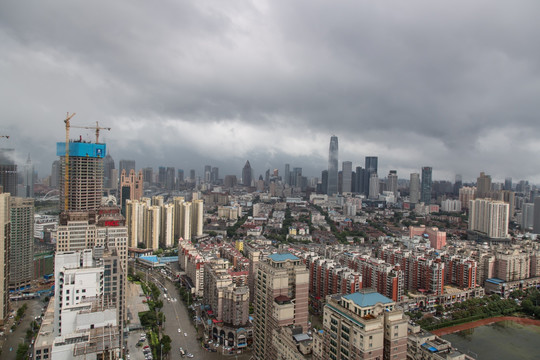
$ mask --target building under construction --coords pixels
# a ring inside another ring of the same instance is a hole
[[[67,193],[65,190],[66,182],[60,181],[60,203],[62,207],[65,203],[65,193],[68,197],[67,206],[67,211],[90,211],[97,210],[100,205],[103,191],[103,159],[106,154],[106,145],[104,144],[86,142],[80,140],[69,142],[68,180],[67,182],[68,186]],[[57,154],[60,158],[61,166],[61,178],[65,179],[66,161],[65,153],[67,145],[63,142],[57,142]]]

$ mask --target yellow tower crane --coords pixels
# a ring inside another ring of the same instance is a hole
[[[96,120],[96,126],[72,126],[73,128],[90,129],[95,129],[96,139],[96,144],[99,143],[99,136],[100,130],[106,130],[110,131],[112,129],[109,127],[100,127],[98,122]]]
[[[96,120],[96,126],[76,126],[70,124],[70,119],[76,114],[74,113],[70,115],[68,112],[64,121],[66,125],[66,132],[65,155],[65,162],[64,185],[64,211],[68,211],[69,205],[68,207],[69,190],[68,192],[69,184],[69,132],[71,127],[76,128],[91,129],[95,129],[96,133],[96,143],[99,143],[99,136],[100,130],[111,130],[111,127],[100,127],[98,122]]]
[[[64,211],[68,211],[68,202],[69,190],[68,192],[69,184],[69,140],[70,120],[76,113],[70,115],[68,111],[65,120],[64,119],[66,130],[65,151],[65,155],[64,178]]]

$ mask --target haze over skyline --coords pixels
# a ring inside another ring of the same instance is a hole
[[[50,173],[51,164],[56,158],[56,142],[65,140],[63,119],[67,111],[76,113],[72,125],[92,125],[96,122],[113,129],[100,135],[117,164],[120,159],[136,159],[138,168],[168,166],[201,172],[205,164],[220,167],[220,176],[238,174],[249,159],[256,178],[268,168],[283,172],[285,163],[302,168],[305,175],[318,177],[327,167],[330,135],[339,137],[339,169],[345,160],[362,167],[366,156],[378,156],[380,178],[395,168],[402,179],[426,166],[433,166],[433,179],[453,180],[456,173],[462,174],[464,182],[476,179],[481,170],[498,182],[508,176],[540,183],[540,160],[538,156],[540,132],[540,50],[534,45],[540,29],[538,1],[463,1],[443,2],[421,1],[345,1],[338,4],[322,1],[179,1],[114,3],[99,1],[89,3],[41,2],[36,0],[3,4],[0,19],[0,97],[1,110],[0,135],[11,135],[10,140],[0,139],[0,148],[15,148],[21,164],[29,153],[41,176]],[[71,138],[94,139],[92,130],[73,130]]]

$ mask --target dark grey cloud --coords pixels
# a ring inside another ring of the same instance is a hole
[[[468,180],[483,170],[499,179],[509,176],[540,181],[540,160],[534,156],[540,131],[537,115],[540,111],[540,50],[535,46],[540,28],[540,2],[466,1],[441,2],[425,1],[267,1],[167,1],[158,4],[141,1],[112,3],[100,1],[90,3],[33,1],[2,4],[0,14],[0,101],[2,112],[0,130],[13,136],[1,145],[15,147],[20,154],[31,153],[41,173],[47,173],[54,157],[54,142],[63,140],[63,117],[66,111],[77,111],[74,124],[89,124],[97,120],[114,129],[104,136],[115,159],[135,158],[140,166],[168,165],[188,169],[210,164],[220,166],[222,174],[239,172],[247,158],[259,174],[269,167],[282,169],[284,161],[303,168],[306,174],[317,175],[326,167],[329,136],[336,133],[340,139],[340,158],[361,166],[365,155],[378,155],[382,176],[395,167],[403,178],[426,164],[434,167],[435,177],[448,178],[459,172]]]

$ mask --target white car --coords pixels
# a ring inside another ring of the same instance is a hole
[[[181,333],[182,332],[180,328],[178,328],[178,333]]]
[[[184,336],[187,337],[187,333],[185,332],[184,331]]]

